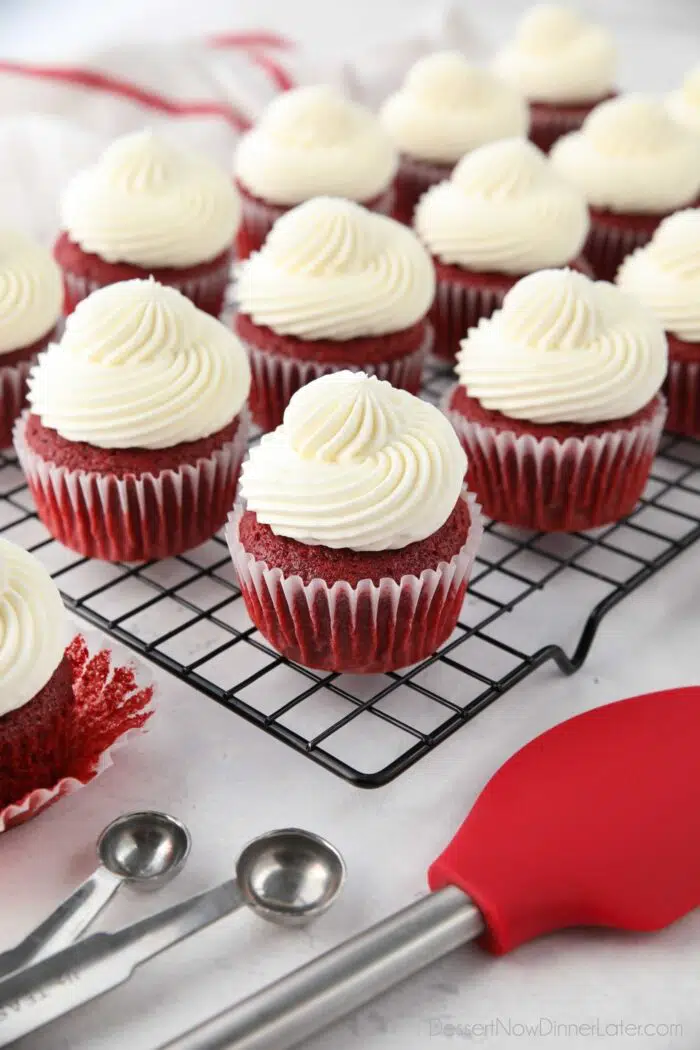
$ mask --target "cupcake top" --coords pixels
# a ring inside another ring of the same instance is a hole
[[[342,371],[317,379],[295,393],[285,411],[283,423],[253,448],[242,470],[241,493],[251,511],[276,534],[310,545],[365,551],[399,549],[430,536],[446,522],[460,497],[467,459],[449,421],[437,408],[390,384],[360,372]]]
[[[514,418],[544,424],[564,422],[590,424],[627,417],[644,407],[659,391],[667,370],[667,347],[663,329],[649,310],[608,282],[594,282],[578,272],[563,270],[543,270],[523,278],[507,293],[502,308],[469,331],[458,354],[457,373],[466,391],[486,408]]]
[[[610,93],[614,85],[616,53],[612,38],[603,27],[585,22],[575,11],[557,4],[542,3],[531,8],[519,21],[515,37],[495,56],[494,67],[501,76],[516,87],[531,101],[565,105],[572,105],[596,102]]]
[[[136,448],[157,450],[202,439],[226,427],[242,408],[249,390],[250,372],[245,352],[234,333],[218,321],[201,311],[176,290],[149,279],[124,282],[104,287],[80,302],[68,319],[62,340],[47,348],[30,374],[28,399],[33,413],[67,440],[85,442],[101,448]]]
[[[401,152],[417,159],[442,164],[453,164],[466,153],[485,143],[505,137],[527,134],[529,119],[527,106],[521,94],[493,73],[470,62],[458,52],[437,52],[422,58],[414,64],[400,90],[388,98],[381,109],[380,118],[392,139]]]
[[[239,269],[236,295],[240,310],[251,317],[256,324],[268,326],[279,334],[314,340],[343,340],[387,334],[407,329],[426,315],[432,303],[435,289],[434,269],[428,253],[411,230],[389,218],[374,213],[350,201],[333,198],[315,198],[289,211],[278,219],[261,249],[242,263]]]
[[[398,161],[395,149],[375,116],[369,109],[345,98],[330,86],[319,85],[302,87],[282,93],[272,101],[255,127],[243,136],[238,146],[234,162],[235,175],[249,192],[270,203],[287,207],[321,194],[335,195],[362,202],[369,202],[389,187],[396,172]]]
[[[467,155],[458,163],[449,179],[429,189],[421,199],[413,217],[416,231],[435,257],[443,262],[479,271],[492,271],[510,274],[525,274],[538,269],[560,266],[573,260],[582,249],[589,227],[588,208],[583,194],[559,175],[542,152],[528,141],[515,138],[488,144]]]
[[[60,207],[62,226],[72,240],[86,252],[93,253],[110,263],[122,262],[146,268],[184,268],[210,261],[230,247],[240,222],[240,201],[229,176],[206,158],[190,151],[183,150],[148,129],[117,138],[104,152],[94,165],[78,173],[65,188]]]
[[[694,131],[700,132],[700,64],[694,67],[686,74],[682,86],[669,94],[667,98],[667,107],[675,120]]]
[[[616,278],[618,286],[650,308],[666,330],[684,341],[700,343],[700,209],[687,209],[676,213],[663,221],[648,244],[630,255],[624,260]]]
[[[0,538],[0,717],[20,708],[34,697],[47,684],[59,665],[64,655],[66,640],[66,615],[58,589],[47,571],[37,558],[4,538]]]
[[[662,214],[691,203],[700,191],[700,138],[673,120],[661,102],[640,94],[631,94],[603,102],[588,115],[580,131],[565,135],[556,142],[550,154],[551,160],[559,172],[582,190],[591,206],[620,213]]]
[[[52,330],[62,313],[63,291],[61,271],[49,252],[18,231],[2,228],[0,232],[0,356],[30,346]]]

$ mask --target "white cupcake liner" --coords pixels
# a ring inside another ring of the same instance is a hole
[[[146,727],[126,729],[116,737],[113,743],[98,756],[89,777],[83,780],[70,776],[63,777],[50,787],[33,790],[23,798],[0,809],[0,832],[4,832],[34,817],[63,797],[73,794],[91,782],[113,765],[115,752],[146,731]],[[107,653],[108,672],[104,679],[103,692],[114,679],[115,664],[111,650],[105,649],[104,640],[95,630],[81,628],[78,637],[86,641],[90,659],[89,668],[93,673],[96,659]],[[134,691],[141,694],[154,689],[152,675],[146,664],[137,658],[130,656],[127,668],[133,675]],[[152,698],[143,710],[150,717],[153,712],[153,703]],[[77,692],[87,671],[88,666],[73,686]],[[95,676],[92,672],[89,678],[93,684]]]
[[[599,280],[614,281],[618,270],[624,259],[635,250],[647,244],[653,235],[654,230],[622,229],[616,226],[609,225],[593,216],[591,227],[583,252],[591,266],[595,277]],[[659,215],[659,224],[663,217]]]
[[[13,365],[0,365],[0,448],[10,447],[12,441],[12,431],[15,422],[23,410],[26,401],[28,376],[37,358],[33,357],[25,361],[20,361]]]
[[[466,588],[483,531],[480,510],[474,494],[465,488],[460,497],[467,502],[472,522],[463,548],[447,562],[441,562],[436,569],[426,569],[418,576],[405,574],[400,581],[385,577],[377,584],[366,578],[353,586],[341,579],[330,585],[318,578],[306,584],[299,575],[285,576],[280,568],[272,568],[246,551],[239,538],[239,523],[246,507],[239,501],[230,516],[225,534],[249,616],[270,644],[289,659],[308,667],[350,673],[380,673],[406,667],[428,657],[451,635],[459,616]]]
[[[482,284],[472,286],[438,276],[435,299],[430,314],[435,333],[433,348],[433,356],[443,362],[454,362],[462,340],[469,329],[477,324],[480,319],[488,317],[502,305],[506,291],[486,286]],[[514,277],[513,284],[518,280]]]
[[[442,408],[452,423],[467,455],[469,483],[488,517],[507,524],[541,531],[580,531],[609,524],[631,513],[643,492],[661,436],[666,416],[666,400],[660,395],[654,416],[633,426],[582,438],[571,436],[562,441],[552,436],[540,437],[500,429],[466,419],[460,412],[450,407],[454,387],[443,400]]]
[[[668,401],[668,416],[665,428],[670,432],[700,439],[700,362],[674,360],[671,358],[664,388]]]
[[[251,390],[249,398],[251,413],[256,424],[267,430],[272,430],[282,422],[283,413],[293,394],[303,386],[322,376],[343,370],[362,371],[387,381],[396,387],[417,394],[421,383],[423,366],[433,344],[433,328],[427,323],[425,338],[418,349],[393,360],[371,364],[351,360],[335,364],[294,358],[259,348],[243,339],[241,340],[248,354],[252,377]]]
[[[15,425],[14,436],[15,449],[34,499],[39,517],[56,539],[85,556],[111,561],[142,561],[173,556],[206,541],[222,526],[234,499],[239,470],[245,452],[248,433],[248,413],[244,408],[239,416],[240,422],[234,438],[195,465],[186,463],[178,470],[164,470],[157,474],[147,473],[119,478],[109,474],[57,466],[30,449],[25,440],[28,412],[24,412]]]
[[[193,277],[183,280],[172,280],[167,282],[169,286],[174,287],[201,309],[205,309],[212,299],[223,298],[230,279],[230,262],[217,271],[198,277]],[[115,282],[111,280],[105,281],[97,280],[65,270],[62,270],[67,303],[71,304],[70,308],[74,309],[77,304],[94,292]],[[148,272],[148,268],[144,268],[144,273]]]

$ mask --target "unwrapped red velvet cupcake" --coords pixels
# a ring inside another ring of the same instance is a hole
[[[677,213],[663,221],[648,244],[627,257],[618,272],[617,283],[622,290],[636,298],[652,311],[666,330],[669,354],[669,369],[665,389],[668,405],[667,430],[700,439],[700,209],[688,209]]]
[[[540,269],[569,265],[590,272],[580,254],[589,230],[588,207],[582,194],[554,171],[544,154],[525,139],[506,139],[483,146],[462,158],[449,179],[428,190],[419,203],[414,218],[415,230],[431,252],[436,269],[437,285],[435,300],[430,316],[435,331],[434,354],[449,361],[454,360],[461,338],[483,317],[487,317],[502,304],[504,296],[520,277]]]
[[[668,111],[675,120],[696,133],[700,133],[700,63],[688,71],[680,87],[669,93],[666,100]]]
[[[56,326],[62,314],[62,286],[60,270],[48,251],[17,231],[4,228],[0,230],[0,449],[11,445],[13,425],[25,404],[28,374],[38,352],[44,349],[56,333]]]
[[[318,379],[295,394],[286,411],[283,424],[253,449],[242,470],[242,499],[230,519],[226,533],[247,610],[263,636],[286,657],[309,667],[349,673],[381,673],[410,665],[430,655],[449,637],[457,623],[481,530],[479,511],[472,496],[462,487],[467,461],[450,424],[435,407],[366,374],[343,372]]]
[[[611,35],[601,26],[585,22],[575,11],[557,4],[543,3],[528,10],[520,20],[514,39],[499,51],[494,62],[494,70],[527,98],[530,108],[530,137],[545,153],[563,135],[579,128],[590,111],[599,103],[615,94],[616,51]]]
[[[382,214],[391,214],[393,206],[393,182],[398,164],[397,152],[373,112],[363,106],[346,98],[329,85],[313,85],[284,92],[271,102],[254,128],[241,138],[234,159],[235,180],[242,198],[243,220],[237,240],[237,257],[242,260],[261,246],[274,222],[291,207],[320,195],[348,198]]]
[[[40,517],[54,537],[85,556],[126,562],[168,557],[206,541],[222,526],[233,501],[247,434],[246,398],[251,377],[244,349],[229,329],[196,307],[176,290],[151,281],[136,280],[102,288],[81,303],[67,321],[63,338],[40,357],[29,378],[29,408],[15,426],[15,445]]]
[[[448,178],[462,156],[485,143],[508,137],[527,135],[529,122],[528,107],[521,94],[495,74],[470,62],[458,52],[437,52],[419,59],[411,69],[402,87],[386,100],[380,112],[380,119],[400,152],[400,165],[396,183],[395,217],[410,225],[417,201],[429,187]]]
[[[632,512],[644,489],[664,424],[667,403],[659,392],[667,369],[666,339],[660,324],[647,309],[607,282],[595,282],[572,270],[544,270],[524,278],[505,296],[503,307],[467,334],[457,359],[458,382],[446,397],[445,409],[469,458],[469,482],[488,517],[514,526],[545,531],[575,531],[606,525]]]
[[[239,267],[236,294],[239,311],[234,322],[236,332],[248,350],[252,372],[250,406],[254,421],[266,431],[280,424],[288,402],[298,388],[326,373],[347,369],[361,369],[417,394],[423,363],[432,342],[432,329],[426,317],[433,300],[436,279],[430,257],[413,232],[392,219],[371,212],[350,201],[333,198],[314,198],[279,218],[263,247]]]
[[[240,222],[240,199],[228,175],[202,155],[180,148],[148,130],[129,134],[114,141],[94,165],[78,173],[64,190],[60,208],[62,229],[53,251],[64,273],[66,314],[95,289],[121,281],[153,276],[159,283],[173,286],[206,312],[218,317],[222,309],[230,270],[234,238]]]
[[[602,103],[586,119],[581,129],[558,140],[549,155],[555,168],[583,192],[590,206],[591,228],[585,252],[597,278],[613,281],[623,259],[632,251],[648,242],[657,227],[665,216],[694,202],[700,192],[700,136],[675,122],[662,103],[644,95],[630,94]]]

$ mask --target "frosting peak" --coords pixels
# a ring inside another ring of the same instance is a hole
[[[309,339],[349,339],[396,332],[412,326],[426,315],[434,297],[435,279],[431,259],[413,232],[393,220],[369,211],[350,201],[331,198],[315,198],[285,213],[276,222],[261,250],[242,263],[239,270],[236,294],[241,311],[280,334]]]
[[[662,326],[644,306],[606,282],[594,282],[581,274],[566,270],[545,270],[523,278],[506,296],[502,308],[467,333],[458,355],[457,372],[468,393],[488,408],[515,418],[543,424],[565,422],[588,424],[629,417],[646,405],[660,390],[667,369],[667,348]]]
[[[680,123],[697,132],[700,131],[700,64],[691,69],[685,76],[682,87],[670,93],[667,100],[667,107],[672,116]]]
[[[700,190],[700,138],[671,118],[663,104],[648,96],[633,94],[603,102],[588,115],[580,131],[568,134],[556,142],[550,155],[555,167],[584,193],[592,206],[622,212],[658,214],[673,210],[692,202]]]
[[[0,227],[0,364],[3,354],[28,347],[50,333],[62,313],[63,289],[60,269],[48,251],[17,231]]]
[[[147,268],[182,268],[209,261],[230,247],[240,221],[240,204],[237,193],[226,173],[207,159],[183,150],[149,130],[128,134],[112,142],[94,165],[78,173],[65,190],[61,204],[62,223],[70,238],[86,251],[95,253],[109,262],[123,262]]]
[[[45,568],[32,554],[0,537],[0,717],[20,708],[34,697],[47,684],[62,660],[66,641],[66,616],[58,589]]]
[[[506,139],[483,146],[465,156],[456,166],[450,179],[428,190],[419,203],[414,218],[415,227],[421,238],[441,261],[479,270],[521,275],[538,269],[562,265],[572,261],[580,253],[588,231],[588,209],[583,195],[560,176],[537,147],[523,139]]]
[[[102,288],[81,302],[67,320],[63,339],[41,355],[31,374],[29,400],[33,411],[48,426],[69,440],[87,442],[98,447],[160,449],[204,438],[224,428],[238,414],[246,399],[250,383],[250,373],[245,352],[234,334],[226,326],[199,310],[175,289],[150,280],[122,282]]]
[[[236,176],[251,193],[273,204],[293,205],[321,194],[335,195],[362,202],[369,202],[387,189],[396,173],[398,159],[389,138],[370,110],[344,97],[330,86],[314,85],[283,92],[269,105],[258,124],[240,140],[234,162]]]
[[[452,165],[464,154],[484,143],[509,136],[527,134],[529,120],[527,106],[520,94],[488,70],[474,65],[458,52],[436,52],[419,60],[409,72],[400,90],[386,101],[380,113],[381,120],[399,149],[403,152],[418,159]]]
[[[345,371],[319,378],[296,392],[286,409],[283,424],[253,448],[241,474],[241,492],[250,510],[276,533],[306,544],[365,551],[398,549],[428,537],[446,522],[460,496],[467,460],[450,422],[437,408],[388,383],[363,374]]]

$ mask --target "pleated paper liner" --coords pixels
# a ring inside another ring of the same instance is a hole
[[[700,438],[700,344],[685,342],[667,332],[669,351],[669,368],[664,389],[668,402],[668,416],[666,422],[666,428],[669,432],[693,438]]]

